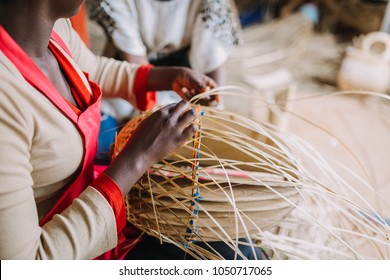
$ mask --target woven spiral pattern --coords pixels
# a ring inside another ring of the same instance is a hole
[[[294,174],[294,165],[284,153],[282,148],[275,144],[276,136],[272,134],[272,130],[253,120],[221,110],[206,107],[202,108],[203,114],[200,118],[200,127],[199,142],[198,159],[194,159],[194,139],[190,139],[185,145],[164,160],[154,165],[136,184],[126,198],[127,206],[127,220],[149,234],[170,242],[219,241],[230,242],[242,237],[250,238],[253,234],[275,227],[290,213],[299,197],[299,185]],[[126,124],[119,133],[114,147],[114,156],[120,152],[139,123],[152,112],[146,112]]]

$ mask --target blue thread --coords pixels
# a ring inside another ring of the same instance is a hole
[[[196,183],[194,186],[196,186],[193,191],[192,197],[193,199],[190,204],[193,209],[192,210],[194,215],[197,216],[199,212],[199,206],[195,202],[199,202],[201,198],[199,188]],[[196,161],[194,170],[195,174],[195,177],[198,178],[199,172],[199,161],[198,161],[201,155],[200,150],[200,131],[199,129],[198,142],[196,142],[196,139],[195,134],[193,138],[194,142],[194,147],[196,148],[197,150],[194,156]],[[186,233],[194,234],[193,233],[197,234],[199,231],[199,227],[195,225],[196,220],[195,219],[191,219],[189,223],[189,224],[192,228],[192,229],[188,227],[187,226]],[[204,116],[204,111],[200,111],[200,116]],[[196,242],[196,240],[190,240],[191,243]],[[198,147],[195,147],[197,145],[198,143]]]

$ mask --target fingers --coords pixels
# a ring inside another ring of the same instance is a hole
[[[173,103],[166,105],[161,109],[159,110],[163,110],[167,112],[170,112],[175,108],[176,104],[177,103]]]
[[[171,110],[171,118],[172,118],[178,122],[182,114],[189,110],[189,103],[186,101],[182,100],[176,104],[175,105]]]
[[[189,101],[195,96],[202,93],[206,92],[212,89],[216,88],[217,84],[214,80],[207,76],[199,73],[190,69],[183,69],[182,75],[174,81],[173,85],[173,90],[179,94],[183,100]],[[207,96],[203,98],[199,102],[199,104],[210,106],[217,106],[219,103],[219,96]]]
[[[186,138],[191,137],[196,130],[194,123],[198,116],[198,115],[195,110],[194,110],[189,107],[189,103],[185,101],[181,101],[178,103],[171,109],[169,119],[170,117],[170,123],[174,125],[179,131],[179,134],[181,134],[180,139],[183,140],[188,139]],[[192,135],[191,133],[192,130]]]
[[[216,87],[216,83],[212,79],[207,76],[203,75],[201,79],[201,82],[198,83],[196,87],[197,89],[198,90],[192,89],[191,91],[192,95],[193,95],[204,92],[208,91]]]
[[[180,89],[184,100],[185,100],[189,101],[192,97],[193,94],[192,93],[188,88],[184,87],[183,87]]]
[[[182,100],[181,102],[169,104],[155,112],[154,115],[159,118],[164,118],[172,120],[170,121],[175,125],[180,125],[181,127],[186,126],[191,122],[192,122],[196,119],[197,115],[197,114],[194,110],[190,109],[190,104],[186,101]]]
[[[198,116],[195,110],[191,109],[183,113],[180,117],[178,121],[178,125],[182,126],[180,127],[182,128],[186,127],[190,124],[194,123]]]
[[[188,101],[190,100],[192,96],[190,92],[190,91],[187,86],[186,86],[181,83],[174,83],[172,89],[184,100]]]
[[[194,89],[194,88],[190,90],[186,89],[187,98],[190,99],[194,96],[201,93],[206,92],[216,87],[216,83],[210,78],[204,75],[203,74],[202,81],[202,82],[197,84],[197,90]],[[199,99],[199,104],[207,106],[217,106],[219,103],[220,99],[218,95],[211,95],[205,97],[200,100]]]
[[[208,86],[208,90],[213,89],[217,87],[217,85],[215,81],[209,78],[208,77],[206,81],[205,82],[207,88]]]
[[[185,128],[182,133],[183,140],[186,140],[192,137],[198,129],[198,126],[193,123],[193,124],[190,125]]]
[[[211,97],[210,95],[210,100],[208,104],[208,106],[214,107],[218,106],[218,105],[220,102],[220,96],[218,95],[212,95]]]
[[[200,93],[205,92],[212,89],[216,87],[216,83],[209,77],[189,69],[186,69],[185,74],[181,79],[176,80],[176,84],[174,84],[174,90],[178,93],[185,99],[189,99],[194,96]]]
[[[198,100],[197,103],[201,105],[206,106],[217,107],[220,102],[220,96],[215,94],[211,95],[210,95]]]

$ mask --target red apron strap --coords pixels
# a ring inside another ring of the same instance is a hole
[[[53,30],[51,36],[51,38],[66,52],[69,56],[73,56],[72,55],[67,45],[57,33]]]
[[[13,39],[0,24],[0,49],[4,54],[13,64],[23,76],[28,83],[42,93],[62,112],[71,120],[76,123],[77,121],[77,115],[67,103],[64,98],[60,95],[58,91],[54,86],[36,65],[33,61],[24,51]]]
[[[79,116],[74,112],[57,90],[31,59],[9,35],[0,24],[0,49],[15,66],[18,70],[29,83],[47,97],[69,120],[73,122],[78,129],[83,140],[84,146],[84,159],[76,179],[66,188],[63,194],[46,216],[40,222],[41,226],[50,221],[53,216],[65,210],[85,189],[93,180],[93,165],[97,147],[97,142],[100,123],[100,107],[101,91],[97,84],[92,82],[87,78],[92,91],[92,101],[86,109]],[[125,230],[119,234],[117,247],[99,257],[99,259],[122,259],[129,250],[139,242],[140,230],[133,228],[130,233],[125,234],[127,227]],[[67,53],[71,55],[67,46],[57,33],[53,31],[51,38]],[[67,75],[81,75],[73,68],[69,66]]]

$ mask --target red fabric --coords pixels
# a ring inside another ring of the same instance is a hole
[[[117,185],[109,176],[102,172],[96,180],[91,185],[98,190],[106,199],[112,207],[116,220],[118,233],[120,233],[124,228],[126,224],[126,209],[122,193]]]
[[[154,66],[152,65],[141,65],[138,69],[135,78],[133,86],[133,91],[136,97],[137,108],[142,111],[149,110],[147,109],[152,109],[156,104],[156,94],[155,92],[147,91],[147,80],[149,73],[150,69]]]
[[[20,47],[9,35],[0,24],[0,49],[4,54],[15,66],[29,83],[38,90],[45,94],[46,97],[65,115],[73,122],[76,123],[78,116],[66,102],[64,98],[59,94],[57,90],[51,82],[45,76],[31,59]]]
[[[95,163],[94,168],[94,177],[95,179],[109,166],[105,165],[96,165]]]
[[[59,35],[54,31],[53,31],[51,35],[51,39],[58,43],[64,51],[70,56],[72,56],[72,55],[68,47]]]
[[[78,115],[92,104],[92,98],[91,94],[84,83],[80,77],[74,69],[73,66],[61,51],[57,48],[55,46],[52,42],[49,42],[49,48],[50,50],[56,58],[63,72],[64,72],[70,86],[73,97],[78,107],[75,107],[72,103],[68,102],[71,107]]]
[[[14,65],[29,83],[49,99],[77,128],[83,140],[84,152],[83,161],[79,169],[77,177],[66,188],[62,195],[50,211],[39,223],[42,226],[51,220],[53,216],[62,212],[94,181],[94,160],[97,149],[97,142],[100,125],[100,109],[101,91],[98,85],[89,80],[87,74],[85,74],[92,90],[91,100],[84,100],[86,105],[83,111],[77,114],[32,60],[9,35],[0,24],[0,49],[4,54]],[[122,259],[128,252],[133,247],[140,241],[140,230],[127,226],[118,235],[118,246],[112,250],[98,257],[98,259]],[[74,89],[76,95],[80,89],[85,92],[81,87],[87,87],[79,83],[79,73],[72,67],[68,65],[63,69],[64,60],[59,62],[65,75]],[[69,53],[68,48],[54,31],[51,38],[65,51]],[[58,51],[52,53],[60,60]],[[51,43],[50,49],[57,48]],[[133,233],[128,236],[128,232]],[[85,98],[85,95],[79,98]]]

